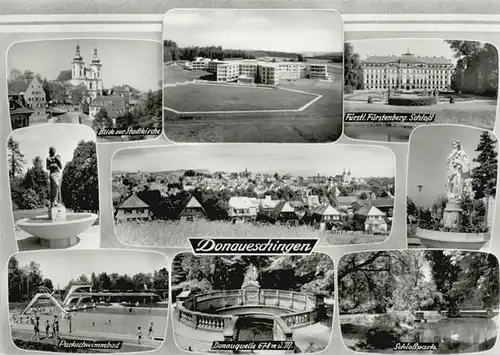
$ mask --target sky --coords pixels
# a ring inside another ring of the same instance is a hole
[[[360,59],[364,60],[369,56],[376,55],[385,56],[392,55],[399,56],[408,51],[418,56],[439,57],[443,56],[456,64],[456,59],[452,57],[454,53],[444,41],[443,39],[371,39],[367,40],[355,41],[349,42],[353,45],[354,51],[360,55]]]
[[[445,185],[447,181],[447,169],[446,162],[447,156],[452,152],[451,141],[455,139],[459,140],[468,157],[471,164],[471,169],[478,165],[471,161],[478,155],[475,151],[479,142],[479,138],[482,130],[469,127],[465,127],[452,125],[435,125],[416,129],[413,131],[410,142],[408,162],[408,183],[407,187],[408,195],[414,202],[418,204],[418,190],[417,185],[423,185],[421,196],[421,205],[430,206],[438,197],[441,193],[445,193]]]
[[[97,274],[103,272],[112,273],[127,274],[131,276],[140,272],[147,273],[152,273],[155,271],[167,266],[167,259],[161,254],[154,252],[123,250],[67,250],[63,251],[43,251],[19,253],[14,256],[19,262],[20,266],[28,265],[32,260],[41,265],[39,266],[44,278],[49,278],[52,280],[54,287],[65,287],[71,279],[76,279],[82,274],[89,276],[93,271]]]
[[[7,76],[11,69],[30,70],[50,80],[56,79],[61,70],[71,70],[71,63],[76,50],[76,45],[80,43],[80,52],[87,66],[92,60],[94,48],[97,47],[102,66],[103,88],[110,88],[115,85],[127,84],[141,91],[153,90],[158,88],[158,83],[162,78],[162,44],[158,42],[137,40],[105,39],[65,39],[63,40],[46,40],[16,43],[9,49],[7,57]]]
[[[24,156],[26,163],[23,168],[23,172],[26,172],[28,168],[32,166],[33,157],[40,156],[45,165],[45,159],[47,158],[49,149],[52,145],[56,149],[56,153],[60,155],[63,166],[71,160],[75,149],[80,140],[91,141],[96,141],[96,137],[95,133],[90,127],[82,125],[64,124],[46,124],[13,131],[11,137],[19,143],[19,150]]]
[[[249,10],[219,9],[184,9],[168,11],[164,18],[164,39],[170,39],[174,41],[181,47],[218,45],[228,49],[241,49],[268,50],[292,52],[343,52],[343,46],[342,22],[340,14],[334,11],[322,10]]]
[[[388,148],[373,146],[329,144],[325,145],[277,144],[222,144],[214,145],[155,147],[125,149],[117,152],[112,161],[112,171],[168,171],[194,169],[207,169],[211,171],[239,172],[247,169],[252,172],[289,173],[294,175],[311,176],[319,174],[330,175],[342,174],[343,169],[351,169],[352,176],[363,177],[394,177],[394,156],[392,151]]]

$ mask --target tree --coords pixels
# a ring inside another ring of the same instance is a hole
[[[27,190],[32,189],[38,197],[38,207],[43,207],[48,196],[48,175],[43,167],[43,163],[42,159],[37,155],[33,160],[33,166],[27,170],[22,183],[23,188]]]
[[[97,168],[96,142],[81,140],[74,151],[72,160],[66,164],[63,170],[63,175],[61,188],[62,198],[65,206],[76,211],[88,211],[97,212],[99,208],[98,177]]]
[[[481,134],[479,142],[475,151],[479,153],[473,161],[480,164],[472,170],[472,186],[474,193],[474,198],[479,199],[488,196],[494,196],[496,193],[497,167],[498,162],[497,158],[496,145],[497,141],[493,140],[489,132],[483,131]]]
[[[20,79],[22,78],[22,74],[21,70],[17,69],[18,68],[13,68],[10,70],[9,77],[9,81],[21,80]]]
[[[355,53],[353,47],[351,43],[346,42],[344,45],[344,91],[347,93],[352,93],[352,90],[363,89],[364,85],[364,80],[363,71],[359,54]]]
[[[24,156],[19,149],[19,143],[12,138],[12,136],[8,138],[7,146],[8,154],[9,175],[10,179],[14,179],[18,175],[22,173],[22,170],[25,163]]]
[[[496,97],[498,90],[498,53],[495,47],[488,43],[484,43],[473,41],[447,40],[446,42],[454,53],[454,57],[457,58],[457,67],[454,74],[452,84],[454,89],[460,91],[489,96]]]
[[[473,161],[480,164],[472,170],[472,188],[474,192],[474,198],[477,199],[486,198],[485,207],[488,209],[490,196],[496,196],[497,167],[498,163],[496,148],[496,141],[493,140],[491,136],[487,131],[483,131],[481,134],[479,143],[475,151],[479,153]],[[484,221],[485,226],[487,226],[487,218],[488,210],[486,210]]]
[[[72,88],[71,93],[71,99],[73,104],[76,105],[82,104],[87,97],[89,97],[89,93],[88,90],[84,84],[81,84],[77,86]]]
[[[54,289],[53,283],[51,279],[45,278],[44,278],[42,282],[42,285],[51,291],[55,290]]]
[[[166,268],[162,268],[157,272],[155,272],[153,279],[153,285],[152,285],[155,290],[163,290],[168,292],[169,286],[169,276],[167,271]]]
[[[40,270],[40,265],[34,261],[30,261],[30,262],[27,266],[23,267],[24,271],[26,275],[26,293],[30,295],[31,295],[32,291],[42,284],[43,282],[43,278],[42,274]]]
[[[59,103],[63,103],[66,99],[66,93],[68,84],[60,82],[54,81],[51,82],[44,79],[43,88],[46,94],[47,102]]]
[[[94,119],[92,123],[93,128],[96,130],[104,128],[112,128],[113,126],[113,122],[111,118],[109,118],[107,111],[104,107],[101,107],[98,113],[96,114]]]
[[[458,265],[453,263],[451,254],[440,250],[432,251],[432,250],[427,253],[428,258],[430,262],[432,275],[438,291],[442,295],[442,299],[437,302],[436,306],[442,308],[447,309],[450,316],[458,315],[458,301],[451,293],[453,285],[457,282],[460,269]]]
[[[152,285],[152,274],[139,273],[132,276],[132,282],[134,286],[134,290],[140,290],[151,289]]]
[[[359,197],[361,200],[365,200],[369,199],[370,196],[369,195],[367,192],[362,192],[359,196]]]
[[[9,302],[17,302],[22,300],[23,294],[23,280],[25,276],[22,269],[19,266],[19,262],[14,255],[9,259],[8,266],[8,288]]]

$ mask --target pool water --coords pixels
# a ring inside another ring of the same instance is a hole
[[[80,331],[86,331],[113,334],[129,335],[136,336],[139,325],[141,327],[143,338],[148,336],[148,330],[152,321],[155,338],[164,338],[166,330],[168,312],[168,308],[151,308],[151,312],[148,308],[133,308],[131,313],[127,307],[98,307],[98,308],[72,312],[71,325],[72,331],[77,334]],[[45,325],[47,319],[51,325],[53,319],[53,314],[44,314],[40,316],[40,330],[41,334],[45,334]],[[69,320],[59,318],[60,333],[69,333]]]
[[[90,214],[86,213],[72,214],[74,213],[68,213],[66,217],[66,221],[74,221],[78,220],[85,219],[91,216]],[[32,217],[27,220],[27,222],[34,222],[42,224],[45,223],[54,223],[52,220],[47,217]]]

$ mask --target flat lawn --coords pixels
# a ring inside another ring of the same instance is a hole
[[[332,83],[322,82],[306,79],[294,82],[284,82],[279,86],[324,95],[305,110],[298,112],[288,112],[242,113],[232,114],[228,113],[179,115],[164,109],[164,129],[168,138],[177,142],[282,142],[295,143],[332,142],[337,140],[342,134],[342,79],[337,79]]]
[[[273,110],[295,110],[306,104],[310,101],[314,99],[317,95],[294,92],[273,88],[260,88],[231,85],[203,84],[187,84],[170,87],[164,87],[164,106],[183,112],[230,111]]]
[[[201,71],[187,70],[182,68],[182,67],[170,65],[169,66],[165,65],[164,68],[164,84],[170,84],[181,83],[196,80],[194,79],[199,79],[205,76],[211,75],[212,74],[206,71]]]
[[[325,231],[320,231],[308,226],[289,227],[284,225],[276,225],[268,224],[256,225],[248,223],[234,224],[223,221],[216,221],[198,220],[191,222],[169,221],[152,221],[140,224],[135,222],[115,223],[115,229],[117,238],[126,245],[158,247],[189,247],[188,238],[215,238],[219,237],[228,238],[280,238],[285,239],[289,238],[318,239],[318,245],[338,245],[371,243],[384,241],[388,236],[376,236],[366,235],[360,232],[355,235],[340,235]]]
[[[357,232],[353,235],[345,234],[337,234],[329,232],[322,232],[324,238],[325,244],[330,245],[344,245],[363,244],[380,243],[385,241],[390,235],[378,235],[366,234],[362,232]]]

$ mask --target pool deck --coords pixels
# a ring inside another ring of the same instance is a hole
[[[104,340],[123,341],[122,347],[119,352],[130,352],[150,350],[157,350],[161,345],[163,341],[155,340],[147,340],[147,331],[143,336],[142,344],[137,344],[137,338],[131,335],[84,331],[78,331],[70,333],[62,330],[59,335],[64,339],[72,339],[92,341],[95,340]],[[32,325],[28,324],[16,324],[11,326],[12,338],[30,341],[33,334]],[[53,344],[53,340],[46,337],[45,332],[41,331],[40,336],[41,342]]]

